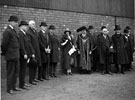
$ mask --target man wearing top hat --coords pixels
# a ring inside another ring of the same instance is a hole
[[[123,75],[124,74],[124,70],[125,64],[129,63],[128,62],[128,59],[127,54],[125,48],[125,42],[126,44],[125,40],[126,41],[123,34],[121,34],[121,30],[120,25],[115,25],[115,30],[114,28],[115,33],[112,37],[112,41],[114,49],[114,61],[116,69],[116,73],[119,73],[119,69],[119,65],[121,65],[121,71],[120,71]]]
[[[36,64],[38,65],[33,67],[31,66],[30,65],[29,74],[29,83],[33,85],[37,85],[37,82],[39,82],[36,78],[37,67],[38,68],[42,67],[41,66],[41,57],[40,52],[39,41],[39,37],[38,33],[36,29],[36,25],[35,21],[31,20],[30,22],[29,20],[29,28],[27,32],[31,43],[34,51],[35,53],[35,59],[36,59],[38,64]]]
[[[15,32],[15,28],[18,24],[18,20],[19,21],[17,16],[10,16],[9,20],[7,21],[9,21],[9,25],[5,31],[4,30],[3,37],[1,45],[2,54],[4,55],[7,62],[7,66],[6,64],[7,70],[7,92],[11,94],[15,92],[13,91],[21,91],[17,88],[16,87],[17,77],[18,73],[19,63],[19,54],[20,56],[19,49],[19,37],[16,31]]]
[[[28,23],[25,21],[21,21],[19,25],[20,29],[19,33],[20,43],[20,64],[19,79],[19,87],[22,89],[28,89],[27,86],[29,85],[25,84],[25,77],[27,65],[28,60],[33,56],[34,56],[34,51],[31,44],[29,39],[28,36],[27,32],[28,28]]]
[[[48,34],[47,26],[48,26],[45,22],[41,22],[40,26],[41,28],[41,29],[38,34],[39,34],[39,40],[41,55],[42,65],[42,69],[40,73],[40,76],[38,77],[40,81],[41,80],[44,79],[49,80],[49,72],[50,58],[51,49],[51,45]]]

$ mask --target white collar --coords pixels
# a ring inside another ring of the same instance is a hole
[[[40,30],[44,33],[46,32],[44,30]]]
[[[12,29],[14,29],[12,25],[10,25],[8,26]]]
[[[26,33],[24,30],[20,29],[25,35]]]

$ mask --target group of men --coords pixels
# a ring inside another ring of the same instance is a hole
[[[5,31],[4,30],[3,37],[1,46],[2,54],[4,55],[7,62],[7,92],[11,94],[15,91],[19,91],[21,90],[19,88],[29,90],[28,89],[29,85],[25,83],[26,68],[29,67],[29,83],[32,85],[37,85],[38,81],[49,80],[50,75],[52,77],[57,77],[56,74],[56,67],[59,60],[60,43],[56,35],[55,26],[51,25],[48,28],[48,26],[45,22],[41,22],[40,27],[41,28],[39,32],[37,32],[36,25],[35,21],[31,20],[29,23],[25,21],[21,21],[19,24],[19,32],[16,31],[16,27],[18,27],[18,22],[19,20],[17,16],[10,16],[9,20],[9,25]],[[132,65],[134,48],[134,38],[132,33],[131,35],[131,29],[128,25],[122,33],[120,26],[116,25],[114,29],[115,33],[111,38],[108,34],[109,32],[106,26],[102,26],[101,28],[101,32],[97,35],[95,34],[93,25],[87,28],[83,26],[77,29],[77,34],[78,32],[77,40],[73,44],[76,50],[77,55],[73,56],[74,58],[73,62],[77,61],[77,66],[80,70],[81,73],[83,71],[81,70],[86,70],[90,73],[97,70],[98,68],[102,66],[102,74],[109,73],[107,74],[112,74],[111,71],[111,64],[115,64],[116,69],[116,73],[120,72],[124,74],[124,70],[130,70],[132,69]],[[17,80],[18,72],[19,70],[19,87],[18,89],[16,86]],[[38,70],[38,78],[36,78],[37,72],[37,68]],[[121,70],[119,69],[119,65],[121,65]],[[69,34],[72,35],[74,34]]]
[[[111,37],[109,34],[108,36],[109,32],[106,26],[102,26],[101,28],[101,32],[97,34],[95,34],[94,28],[93,26],[89,26],[87,29],[85,26],[83,26],[77,29],[77,32],[81,33],[78,36],[76,44],[77,44],[77,50],[79,55],[78,58],[79,58],[78,63],[80,69],[80,73],[82,73],[83,70],[88,71],[86,72],[91,73],[100,69],[101,70],[103,75],[107,73],[112,75],[112,67],[111,69],[112,63],[115,67],[114,68],[116,69],[116,73],[120,73],[125,74],[124,71],[130,71],[133,69],[132,65],[134,49],[134,36],[131,32],[131,29],[128,25],[122,32],[120,25],[115,25],[114,33]]]
[[[29,83],[32,85],[37,85],[38,81],[49,80],[50,75],[52,77],[57,77],[56,74],[56,69],[57,63],[59,60],[59,42],[56,35],[55,34],[55,26],[53,25],[48,26],[45,22],[41,22],[40,27],[41,28],[39,32],[37,32],[36,25],[35,21],[32,20],[28,22],[26,21],[20,21],[20,24],[17,16],[10,16],[9,21],[8,19],[9,23],[8,28],[4,30],[3,37],[1,45],[2,55],[4,55],[7,62],[7,92],[11,94],[12,94],[16,91],[21,91],[21,89],[23,89],[28,90],[30,85],[26,84],[25,81],[26,72],[27,66],[29,69]],[[19,74],[19,88],[16,87],[18,72]],[[17,28],[19,28],[19,31],[16,31]],[[36,73],[38,72],[38,76]],[[18,24],[19,22],[19,26]],[[37,75],[37,79],[36,76]]]

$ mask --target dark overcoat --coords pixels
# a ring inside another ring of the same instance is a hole
[[[24,55],[25,55],[29,56],[27,57],[30,58],[33,56],[31,55],[35,53],[33,49],[29,38],[27,33],[24,34],[20,29],[19,34],[19,36],[20,40],[19,38],[20,42],[20,59],[24,59]]]
[[[111,56],[109,49],[111,45],[111,40],[107,34],[106,39],[103,35],[103,33],[100,33],[98,37],[97,38],[97,45],[99,57],[99,63],[102,64],[109,64],[111,61],[110,62]]]
[[[19,36],[15,30],[8,26],[6,30],[4,31],[3,36],[2,43],[1,44],[1,48],[2,52],[5,56],[5,59],[8,60],[18,60],[20,55],[19,48]]]
[[[60,44],[57,36],[53,34],[54,35],[49,34],[49,37],[51,45],[51,49],[50,62],[53,63],[58,63],[59,61],[59,50]]]
[[[40,67],[41,65],[41,58],[39,44],[39,36],[36,30],[34,30],[30,28],[29,28],[27,32],[31,43],[34,51],[35,53],[35,57],[37,60],[39,64]]]
[[[125,36],[121,34],[117,34],[115,33],[112,37],[112,41],[114,49],[114,63],[117,64],[127,64],[128,62],[128,58],[125,47],[126,41],[124,37]]]
[[[70,38],[69,40],[66,34],[64,34],[62,38],[62,43],[63,43],[67,40],[69,41],[63,46],[62,47],[62,53],[63,65],[65,69],[70,69],[70,61],[71,57],[68,53],[71,48],[72,48],[72,43],[73,45],[72,37],[70,41]]]
[[[47,54],[45,50],[45,48],[47,48],[49,46],[51,50],[51,45],[48,34],[48,32],[47,30],[44,34],[42,31],[39,31],[38,35],[39,33],[39,42],[41,54],[41,57],[42,63],[46,63],[51,59],[48,59]]]
[[[134,47],[134,37],[133,39],[132,35],[127,36],[129,35],[125,35],[125,41],[126,39],[125,47],[128,58],[129,62],[132,62],[133,61],[133,57]]]

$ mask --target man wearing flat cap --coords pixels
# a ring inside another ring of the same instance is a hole
[[[128,59],[127,54],[125,48],[125,39],[123,34],[121,34],[121,30],[120,25],[115,25],[115,30],[114,28],[115,33],[112,37],[112,41],[115,53],[114,51],[114,61],[116,69],[116,73],[119,73],[119,69],[119,65],[121,65],[121,71],[120,71],[123,75],[124,74],[124,70],[125,64],[129,63],[128,62]]]
[[[40,70],[40,75],[38,76],[39,80],[43,81],[42,80],[42,79],[49,80],[49,70],[50,60],[50,56],[51,50],[50,52],[51,48],[51,45],[48,34],[49,34],[48,29],[47,30],[48,24],[47,26],[46,22],[41,22],[40,27],[41,29],[38,34],[39,34],[39,40],[40,48],[41,56],[42,64],[42,68],[41,69],[43,70]]]
[[[19,19],[18,18],[17,16],[10,16],[9,20],[7,21],[9,21],[9,25],[5,31],[4,30],[3,37],[1,45],[2,54],[4,55],[7,62],[7,67],[6,65],[7,69],[7,92],[11,94],[15,91],[21,91],[17,88],[16,87],[17,77],[18,73],[19,63],[19,54],[20,56],[19,49],[19,37],[15,29],[15,28],[18,24]]]
[[[22,89],[27,89],[25,90],[29,89],[26,87],[28,86],[25,82],[25,77],[27,65],[27,62],[30,58],[31,60],[32,55],[34,55],[34,51],[31,44],[29,39],[28,36],[27,32],[28,28],[28,23],[25,21],[21,21],[19,25],[20,29],[19,33],[20,43],[20,67],[19,71],[20,69],[19,74],[19,87]]]
[[[82,73],[82,71],[87,71],[90,75],[91,71],[91,56],[90,58],[91,52],[91,45],[92,45],[89,37],[86,30],[87,30],[85,26],[83,26],[79,28],[78,27],[77,32],[80,32],[82,34],[78,35],[77,42],[76,41],[79,56],[79,63],[80,73]]]

